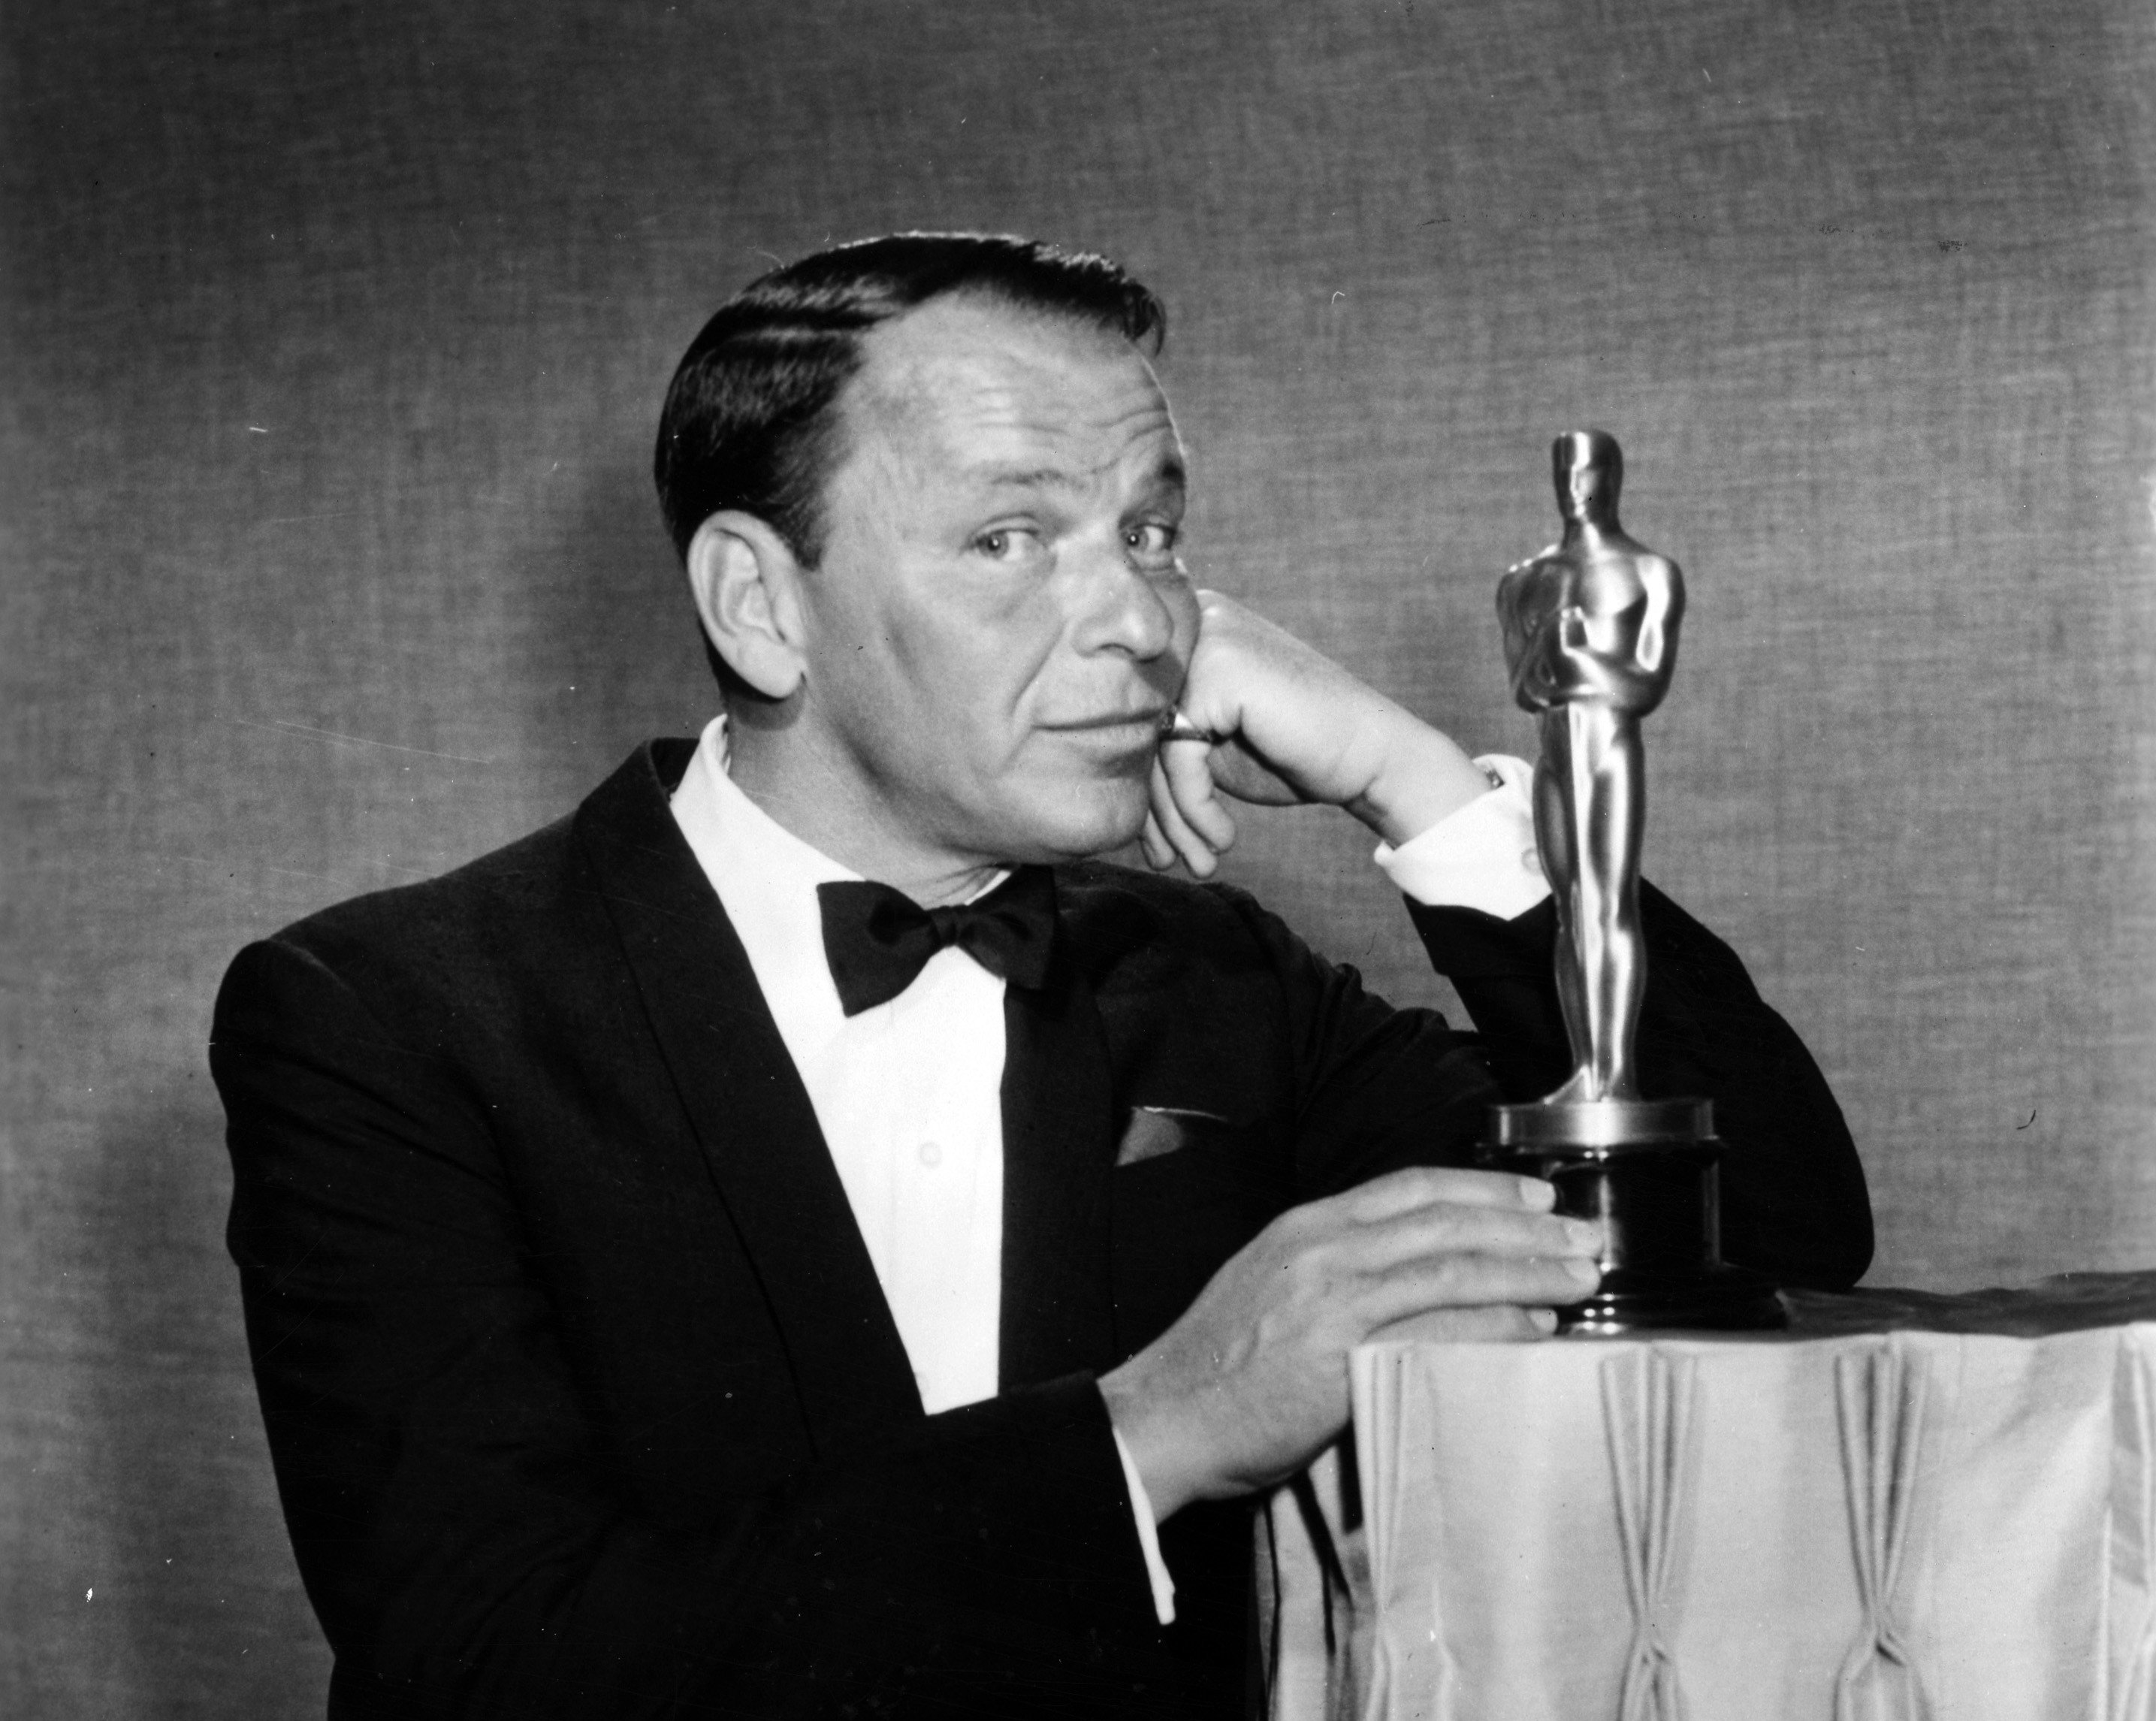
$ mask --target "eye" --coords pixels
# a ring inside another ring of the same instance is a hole
[[[1179,527],[1165,522],[1151,521],[1127,527],[1122,535],[1125,546],[1134,559],[1145,565],[1165,567],[1172,563],[1181,534]]]
[[[979,532],[973,538],[970,547],[976,553],[994,561],[1014,561],[1025,558],[1037,552],[1040,547],[1039,534],[1031,528],[1021,527],[1002,527]]]

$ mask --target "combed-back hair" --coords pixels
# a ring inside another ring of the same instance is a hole
[[[660,505],[676,547],[684,556],[701,523],[718,510],[737,509],[758,517],[781,536],[805,567],[817,566],[824,550],[824,487],[838,455],[836,400],[844,383],[860,368],[863,333],[890,318],[946,294],[974,292],[1020,307],[1094,323],[1156,352],[1165,332],[1165,308],[1152,292],[1107,259],[1016,237],[968,234],[911,233],[858,241],[813,254],[762,276],[718,309],[691,344],[674,375],[662,413],[654,466]]]

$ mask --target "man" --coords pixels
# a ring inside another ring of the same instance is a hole
[[[569,819],[438,881],[341,905],[242,953],[221,996],[213,1049],[237,1171],[231,1236],[280,1488],[303,1575],[336,1654],[333,1715],[1235,1714],[1244,1703],[1249,1497],[1305,1464],[1344,1424],[1347,1349],[1377,1331],[1528,1338],[1594,1280],[1593,1229],[1552,1215],[1548,1186],[1468,1169],[1491,1101],[1532,1092],[1564,1057],[1538,884],[1521,876],[1526,783],[1501,789],[1450,741],[1227,600],[1194,591],[1177,557],[1184,467],[1144,346],[1160,329],[1158,304],[1109,264],[1013,240],[913,235],[825,252],[766,277],[719,311],[682,362],[661,421],[658,482],[726,697],[703,740],[643,747]],[[1847,1133],[1810,1060],[1712,936],[1652,896],[1647,1080],[1717,1097],[1732,1138],[1728,1252],[1799,1282],[1848,1284],[1869,1258],[1869,1213]],[[1086,859],[1131,841],[1204,876],[1235,835],[1217,792],[1339,804],[1377,830],[1425,940],[1493,1036],[1487,1047],[1424,1012],[1393,1012],[1238,891],[1154,879]],[[1439,879],[1494,905],[1430,908]]]

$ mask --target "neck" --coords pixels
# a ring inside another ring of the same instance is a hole
[[[926,907],[961,902],[977,894],[1003,869],[998,864],[944,853],[893,824],[886,811],[852,775],[826,758],[793,725],[774,725],[733,709],[728,721],[729,774],[735,783],[782,828],[863,877],[893,886]]]
[[[1590,547],[1598,547],[1614,537],[1621,535],[1613,518],[1576,516],[1565,520],[1561,541],[1566,546],[1584,544]]]

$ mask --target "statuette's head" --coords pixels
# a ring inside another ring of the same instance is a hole
[[[1553,477],[1559,510],[1566,524],[1582,523],[1605,529],[1615,529],[1623,467],[1621,451],[1615,439],[1604,431],[1589,430],[1569,432],[1557,439],[1553,449]]]

